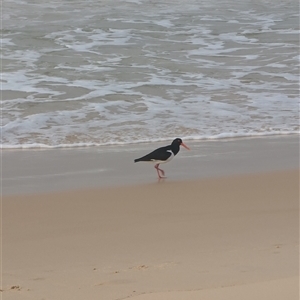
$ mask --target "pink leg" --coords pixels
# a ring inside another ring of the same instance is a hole
[[[154,167],[156,168],[158,175],[159,178],[165,178],[163,177],[165,174],[164,170],[163,170],[159,168],[159,164],[156,164]],[[163,173],[162,174],[162,176],[161,176],[159,172]]]

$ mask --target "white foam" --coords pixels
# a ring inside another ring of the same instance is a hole
[[[267,12],[259,6],[254,6],[244,2],[224,1],[220,15],[219,2],[186,0],[183,6],[181,1],[173,1],[171,5],[165,0],[156,3],[140,0],[119,1],[118,6],[109,1],[102,1],[50,3],[32,3],[29,7],[24,1],[8,1],[6,28],[2,41],[3,47],[2,100],[2,148],[47,148],[96,146],[171,140],[175,136],[192,139],[216,139],[268,135],[299,134],[299,85],[298,20],[294,10],[277,1]],[[52,10],[58,5],[59,14]]]
[[[176,136],[174,135],[166,138],[158,138],[140,139],[133,142],[132,141],[122,142],[113,142],[97,143],[83,142],[79,143],[67,144],[62,144],[52,145],[39,143],[21,144],[17,145],[11,144],[13,145],[5,144],[7,145],[0,144],[0,149],[48,149],[71,148],[98,147],[105,146],[119,146],[145,143],[156,142],[170,142]],[[181,138],[185,140],[190,140],[197,141],[226,139],[243,138],[255,137],[289,135],[300,135],[300,131],[287,131],[279,133],[279,132],[251,132],[247,133],[243,132],[239,133],[224,133],[213,136],[206,135],[202,136],[182,136]],[[103,171],[102,169],[99,171]]]

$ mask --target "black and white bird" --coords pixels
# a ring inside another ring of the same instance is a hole
[[[159,166],[160,164],[168,162],[176,155],[177,155],[180,150],[180,146],[182,146],[189,150],[190,150],[188,146],[186,146],[180,138],[175,138],[171,144],[171,145],[159,148],[148,154],[144,156],[134,160],[134,162],[151,162],[156,163],[154,167],[157,171],[157,172],[159,179],[164,178],[165,173],[164,170],[160,169]]]

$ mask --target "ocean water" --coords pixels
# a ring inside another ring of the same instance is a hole
[[[1,87],[1,148],[69,147],[124,144],[168,140],[178,137],[197,140],[264,135],[299,134],[299,2],[295,0],[240,0],[181,0],[101,0],[69,1],[6,0],[2,4],[2,25],[1,58],[2,64]]]

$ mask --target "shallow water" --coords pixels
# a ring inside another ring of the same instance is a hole
[[[137,143],[147,141],[171,140],[175,137],[194,140],[247,136],[299,133],[299,1],[240,1],[226,0],[200,1],[193,0],[181,1],[150,1],[146,0],[130,1],[71,1],[49,2],[8,0],[3,3],[2,56],[2,148],[61,147]]]

